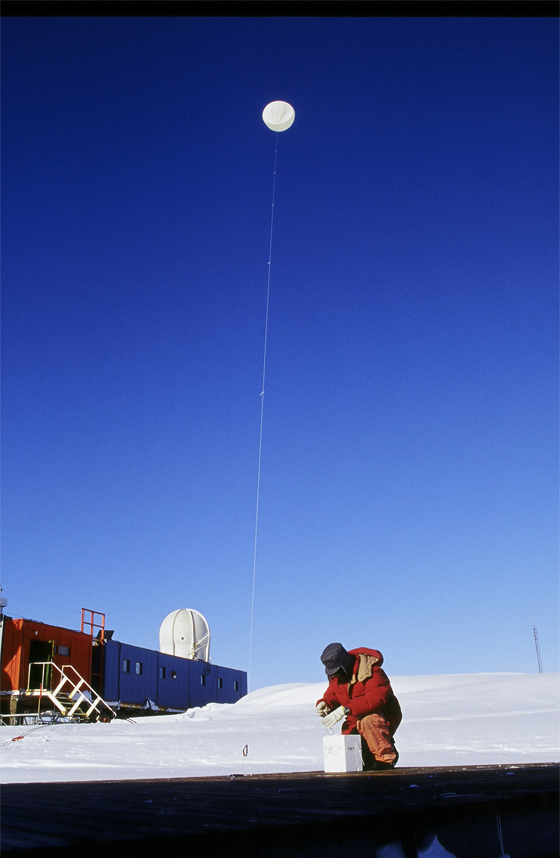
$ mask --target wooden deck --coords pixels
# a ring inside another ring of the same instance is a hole
[[[361,855],[374,856],[376,847],[400,840],[406,856],[417,856],[417,844],[436,832],[441,843],[458,858],[495,858],[499,857],[498,816],[503,833],[504,851],[513,858],[559,858],[558,800],[560,767],[556,764],[529,765],[428,768],[398,768],[388,772],[342,774],[306,773],[178,779],[31,784],[9,784],[2,787],[2,847],[4,851],[38,856],[97,855],[106,858],[132,853],[136,856],[158,856],[162,850],[180,849],[182,855],[237,856],[263,858],[306,856],[330,858],[358,848]]]

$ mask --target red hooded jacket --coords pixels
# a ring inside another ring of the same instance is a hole
[[[350,711],[342,725],[342,734],[356,732],[357,721],[366,716],[375,713],[382,714],[388,720],[391,736],[395,733],[402,719],[402,715],[399,703],[392,690],[389,679],[381,668],[383,657],[379,651],[363,647],[348,651],[356,658],[351,682],[341,682],[334,678],[330,678],[328,687],[321,699],[327,703],[329,711],[341,705],[349,708]]]

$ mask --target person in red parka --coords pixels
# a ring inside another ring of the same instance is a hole
[[[321,656],[329,682],[328,688],[316,705],[316,710],[326,727],[332,728],[338,721],[345,719],[342,725],[342,734],[360,734],[362,738],[362,752],[365,770],[386,769],[393,768],[399,760],[393,737],[402,719],[401,709],[387,676],[381,668],[383,657],[379,651],[363,647],[347,651],[339,642],[327,645]]]

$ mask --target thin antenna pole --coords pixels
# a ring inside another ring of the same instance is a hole
[[[263,425],[266,365],[267,351],[269,308],[273,233],[276,175],[278,143],[279,132],[275,133],[276,138],[274,162],[269,245],[265,323],[262,380],[260,396],[261,400],[258,460],[256,503],[254,541],[252,587],[250,625],[249,657],[248,674],[248,690],[250,690],[250,685],[252,658],[253,626],[254,614],[255,588],[259,507]]]
[[[535,624],[533,624],[533,632],[538,663],[539,671],[542,675],[543,671],[541,657],[537,629]]]

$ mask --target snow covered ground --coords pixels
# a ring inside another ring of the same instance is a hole
[[[131,779],[310,771],[323,771],[322,738],[326,733],[313,707],[327,685],[323,682],[316,684],[292,684],[273,686],[255,691],[235,704],[212,704],[180,714],[81,725],[67,724],[36,727],[2,727],[0,731],[0,781],[4,783]],[[395,737],[400,756],[399,767],[416,766],[490,764],[517,764],[560,761],[560,693],[559,674],[476,674],[397,677],[391,679],[403,711],[403,722]]]

